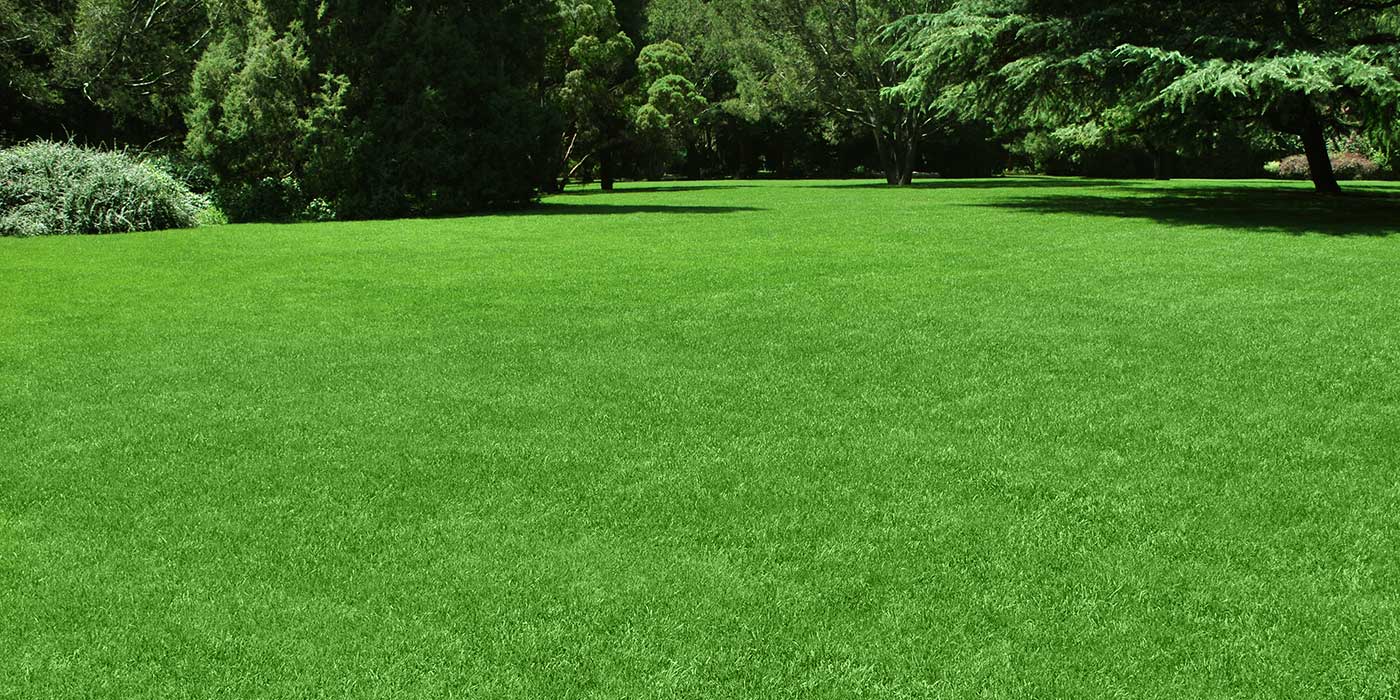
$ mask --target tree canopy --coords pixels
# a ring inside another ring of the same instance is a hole
[[[0,143],[50,137],[162,153],[204,181],[234,219],[402,216],[517,206],[572,182],[628,177],[881,174],[892,185],[909,184],[918,172],[983,175],[1013,167],[1051,173],[1258,175],[1265,162],[1303,153],[1318,191],[1339,191],[1330,156],[1353,149],[1393,170],[1400,82],[1400,3],[1383,0],[1246,0],[1235,2],[1040,0],[480,0],[475,2],[327,0],[0,0]]]
[[[1341,129],[1389,133],[1400,86],[1398,79],[1396,4],[1351,0],[1262,0],[1228,3],[1193,3],[1165,0],[1107,3],[1082,0],[960,0],[947,11],[908,16],[891,28],[901,39],[898,61],[911,70],[911,79],[898,90],[916,92],[954,76],[956,84],[944,94],[950,105],[1022,128],[1051,128],[1134,135],[1148,143],[1173,143],[1187,148],[1205,132],[1260,126],[1300,138],[1319,191],[1338,191],[1327,154],[1327,133]]]

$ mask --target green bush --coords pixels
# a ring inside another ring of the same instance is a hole
[[[334,221],[337,217],[336,211],[333,204],[322,198],[316,198],[309,202],[300,214],[298,218],[303,221],[322,222]]]
[[[245,181],[239,180],[225,181],[216,186],[212,196],[215,202],[231,221],[240,223],[252,221],[295,221],[306,205],[301,183],[293,177],[264,177]]]
[[[187,187],[191,192],[202,195],[211,193],[217,185],[214,176],[207,165],[181,152],[166,152],[142,158],[142,161],[156,167]]]
[[[202,227],[205,226],[213,226],[226,225],[231,222],[225,212],[212,202],[198,213],[198,225]]]
[[[195,227],[207,203],[165,172],[125,153],[101,151],[57,142],[36,142],[0,151],[0,235],[27,236],[70,234],[92,234]]]

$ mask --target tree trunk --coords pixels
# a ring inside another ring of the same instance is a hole
[[[894,171],[893,159],[890,146],[883,132],[878,129],[874,129],[873,132],[876,148],[881,170],[886,174],[887,184],[894,185],[898,184]]]
[[[914,167],[917,159],[918,139],[911,137],[907,137],[907,142],[905,145],[905,157],[900,169],[900,186],[907,186],[912,184]]]
[[[1303,110],[1303,125],[1302,138],[1312,180],[1317,192],[1325,194],[1340,194],[1342,190],[1335,176],[1327,147],[1324,129],[1315,107],[1309,99],[1305,98]]]
[[[738,142],[739,153],[735,171],[736,176],[742,179],[752,178],[757,175],[756,161],[753,155],[753,146],[751,133],[741,133]]]
[[[612,191],[614,188],[615,176],[613,170],[613,156],[611,148],[606,148],[599,154],[600,164],[600,178],[602,191]]]
[[[882,169],[886,176],[887,184],[894,186],[906,186],[912,183],[913,168],[917,151],[917,140],[901,134],[896,141],[877,129],[875,135],[877,149]]]
[[[1165,153],[1159,149],[1153,148],[1150,153],[1152,161],[1153,173],[1153,179],[1157,181],[1167,181],[1171,179],[1167,162],[1167,157]]]

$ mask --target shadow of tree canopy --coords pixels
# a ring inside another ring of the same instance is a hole
[[[537,216],[578,215],[670,214],[725,214],[766,211],[760,208],[741,206],[671,205],[607,204],[584,204],[545,202],[528,208],[511,211],[508,215]]]
[[[1302,189],[1278,189],[1242,187],[1143,187],[1119,186],[1102,195],[1052,194],[1016,197],[1001,201],[971,205],[1045,214],[1069,214],[1150,220],[1173,226],[1200,226],[1256,230],[1296,235],[1315,233],[1336,236],[1387,236],[1400,232],[1400,191],[1352,189],[1341,196],[1326,196]]]
[[[606,195],[617,195],[633,193],[672,193],[750,188],[757,185],[724,183],[724,184],[685,185],[669,186],[662,185],[656,186],[630,186],[622,184],[612,191],[605,191],[600,188],[578,189],[573,189],[553,194],[549,196],[579,197]]]
[[[919,181],[903,186],[895,186],[882,182],[861,181],[813,184],[796,183],[797,185],[817,189],[881,189],[893,192],[924,189],[942,190],[957,189],[1054,189],[1100,187],[1109,187],[1123,184],[1120,180],[1040,176],[1038,177],[1006,177],[955,179],[946,179]]]

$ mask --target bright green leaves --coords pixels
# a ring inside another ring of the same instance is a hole
[[[643,84],[651,84],[668,75],[689,76],[694,69],[694,63],[684,47],[674,41],[667,40],[645,46],[638,55],[637,62],[638,74]]]
[[[1318,130],[1346,133],[1394,127],[1393,111],[1400,102],[1400,61],[1394,48],[1400,41],[1394,8],[1340,0],[1250,0],[1234,3],[1185,3],[1163,0],[1105,3],[1092,0],[961,0],[945,11],[905,18],[888,29],[897,39],[896,60],[910,69],[910,78],[900,89],[922,88],[930,82],[949,83],[943,98],[948,108],[990,119],[1004,135],[1022,136],[1038,132],[1062,143],[1083,145],[1115,137],[1138,140],[1149,151],[1206,149],[1209,141],[1230,130],[1233,138],[1248,139],[1255,132],[1273,131],[1298,135],[1310,129],[1316,151],[1323,139]]]
[[[278,33],[263,14],[256,14],[243,31],[233,32],[212,46],[195,69],[192,81],[191,108],[186,116],[189,127],[186,143],[191,154],[209,163],[217,174],[223,177],[253,178],[276,177],[291,173],[297,160],[296,150],[312,100],[310,62],[306,55],[306,37],[299,25]]]
[[[603,157],[615,149],[647,145],[671,151],[707,103],[694,81],[694,62],[685,48],[672,40],[646,45],[638,53],[631,38],[621,29],[611,0],[566,0],[559,9],[565,31],[559,42],[567,47],[562,86],[557,92],[558,103],[568,121],[563,171],[571,175],[588,164],[594,156]]]
[[[635,50],[633,42],[620,28],[611,0],[590,0],[582,2],[568,0],[561,5],[564,33],[560,39],[568,57],[564,67],[563,85],[557,92],[559,105],[571,126],[569,140],[575,144],[581,137],[586,144],[602,143],[621,120],[627,72]]]
[[[694,69],[693,61],[682,46],[672,41],[663,41],[643,48],[637,59],[638,77],[644,88],[645,103],[636,108],[633,117],[634,126],[641,132],[659,132],[691,126],[696,116],[709,105],[690,77]]]
[[[248,21],[211,46],[194,71],[187,122],[190,127],[185,141],[189,153],[207,164],[218,180],[221,203],[235,220],[254,218],[286,218],[296,214],[307,152],[313,144],[326,142],[340,114],[349,83],[342,77],[326,75],[317,90],[307,52],[307,36],[298,23],[279,33],[258,5],[252,5]]]
[[[707,106],[707,102],[689,79],[678,75],[664,75],[647,89],[647,102],[639,107],[634,114],[634,123],[638,130],[645,132],[655,132],[690,126],[698,114]]]
[[[569,58],[565,76],[564,99],[577,109],[585,112],[613,88],[620,81],[635,48],[630,38],[620,29],[612,2],[608,0],[591,0],[584,2],[566,2],[560,7],[565,31],[563,39]],[[575,113],[576,118],[584,115]]]
[[[1169,52],[1139,47],[1122,47],[1115,53],[1129,60],[1141,63],[1158,74],[1177,72],[1177,76],[1161,91],[1160,100],[1184,111],[1204,99],[1220,100],[1229,99],[1275,101],[1301,95],[1323,99],[1347,96],[1392,101],[1400,96],[1400,82],[1397,78],[1396,64],[1369,47],[1358,47],[1343,53],[1327,53],[1300,51],[1248,60],[1210,59],[1198,62],[1178,52]]]
[[[634,48],[630,39],[622,31],[604,39],[591,35],[585,35],[579,38],[570,49],[570,55],[584,71],[600,74],[618,71],[630,56]]]

